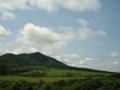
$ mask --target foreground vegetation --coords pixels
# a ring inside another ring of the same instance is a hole
[[[96,72],[86,71],[74,70],[64,69],[50,68],[43,66],[23,66],[11,67],[1,66],[0,71],[0,90],[119,90],[120,88],[120,74],[115,73],[103,72]]]
[[[120,90],[120,74],[116,73],[100,72],[81,71],[77,70],[75,70],[59,69],[53,68],[49,68],[41,66],[26,66],[22,67],[18,67],[10,68],[2,67],[0,71],[0,90]]]
[[[22,69],[16,70],[9,71],[9,73],[4,73],[4,75],[1,74],[0,79],[0,90],[120,90],[120,74],[118,73],[110,73],[92,72],[83,71],[71,70],[66,70],[50,68],[42,67],[22,67]]]
[[[101,78],[92,78],[92,77],[81,79],[76,79],[62,80],[51,82],[46,82],[42,80],[38,81],[40,82],[34,83],[28,82],[23,80],[21,81],[0,81],[0,90],[120,90],[120,79],[119,77],[115,77],[111,76],[113,77]]]

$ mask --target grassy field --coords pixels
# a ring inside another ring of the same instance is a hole
[[[98,77],[108,76],[111,74],[107,73],[92,72],[79,71],[69,70],[50,69],[45,69],[47,70],[39,70],[35,71],[35,70],[28,72],[21,73],[21,74],[17,76],[18,75],[12,75],[0,76],[0,80],[16,81],[23,80],[34,83],[40,82],[38,81],[42,80],[46,82],[52,82],[61,80],[76,79],[83,79],[87,77],[91,77],[90,76],[95,78]],[[46,73],[47,76],[30,76],[33,75],[37,75],[34,73],[38,72],[42,73],[40,72],[44,73],[42,72]]]
[[[46,82],[52,82],[61,80],[76,79],[81,79],[89,77],[95,77],[93,78],[101,77],[105,77],[110,75],[110,73],[96,72],[83,71],[71,70],[56,69],[54,68],[48,68],[40,66],[23,66],[25,67],[12,68],[14,71],[15,69],[22,70],[26,70],[23,72],[12,74],[8,74],[4,76],[0,76],[0,80],[16,81],[23,80],[34,83],[36,82],[40,82],[38,81],[42,80]]]
[[[37,70],[39,69],[35,70],[32,70],[28,72],[21,73],[22,76],[28,76],[38,74],[44,74],[43,77],[45,75],[49,77],[85,77],[92,76],[96,77],[105,76],[109,76],[110,74],[111,73],[107,73],[95,72],[81,71],[72,70],[68,70],[56,69],[50,69],[46,68],[48,69]]]
[[[70,70],[65,70],[55,69],[51,69],[46,72],[48,75],[49,76],[67,76],[71,75],[71,77],[78,77],[91,76],[107,76],[111,74],[107,73],[93,72],[82,71]]]
[[[46,82],[52,82],[62,80],[74,79],[76,78],[70,77],[30,77],[16,76],[0,76],[0,80],[2,80],[15,81],[24,80],[28,82],[36,83],[40,81],[41,80],[45,81]],[[82,78],[81,77],[81,79],[82,79]]]

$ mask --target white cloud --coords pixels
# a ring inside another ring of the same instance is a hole
[[[77,11],[81,11],[92,10],[92,11],[97,10],[101,7],[101,5],[99,1],[100,0],[29,0],[29,1],[31,5],[32,6],[42,9],[49,11],[49,12],[54,11],[60,8],[60,7],[65,8],[69,10]]]
[[[91,28],[89,24],[90,24],[87,20],[83,19],[79,19],[78,21],[80,25],[80,28],[78,29],[79,31],[79,36],[81,41],[83,41],[91,38],[102,37],[107,37],[107,33],[105,31],[101,30],[95,30],[92,28]]]
[[[1,49],[0,52],[0,56],[8,52],[6,51],[8,50],[3,49]]]
[[[101,63],[97,64],[99,63],[94,64],[93,68],[100,70],[114,72],[120,72],[120,68],[119,70],[120,67],[119,62],[115,61],[116,62],[108,62],[104,63],[106,62]]]
[[[22,30],[20,31],[20,35],[18,36],[17,41],[18,42],[28,45],[38,45],[46,50],[50,50],[62,48],[67,45],[67,43],[73,39],[74,37],[75,36],[71,33],[61,33],[61,34],[54,32],[50,29],[45,27],[35,26],[35,25],[31,23],[27,23],[29,24],[26,24]]]
[[[100,4],[99,0],[62,0],[64,1],[60,4],[62,5],[63,3],[63,7],[64,7],[71,10],[78,10],[82,11],[91,10],[95,10],[99,9],[101,5]]]
[[[93,58],[87,57],[82,57],[81,60],[78,65],[88,65],[90,63],[92,63],[90,62],[94,59]]]
[[[15,16],[12,12],[6,11],[2,11],[4,12],[0,12],[0,20],[5,20],[14,19],[15,17]]]
[[[107,35],[108,34],[104,31],[100,30],[95,30],[97,31],[90,29],[92,28],[85,27],[79,30],[80,31],[79,34],[80,40],[82,41],[92,38],[96,37],[94,38],[99,37],[106,37]]]
[[[12,45],[11,44],[10,42],[0,42],[0,55],[2,55],[6,53],[9,53],[9,50],[6,48],[8,48]]]
[[[116,52],[113,52],[109,55],[114,58],[120,57],[120,53]]]
[[[31,6],[39,8],[45,10],[50,11],[54,11],[58,8],[59,4],[59,0],[30,0],[30,4]]]
[[[59,52],[58,53],[54,52],[55,53],[51,52],[49,54],[49,50],[48,52],[44,52],[44,54],[51,56],[62,62],[66,63],[67,65],[79,67],[85,66],[89,66],[89,64],[91,64],[93,60],[93,58],[82,54],[74,53],[70,54],[72,53],[68,53],[62,52],[63,53]]]
[[[37,52],[39,51],[35,48],[26,46],[22,46],[18,48],[17,48],[13,51],[11,52],[14,54],[29,53],[32,53]]]
[[[107,33],[105,31],[99,30],[96,32],[98,36],[105,37],[107,37]]]
[[[28,0],[0,0],[0,10],[11,10],[18,9],[22,9],[26,8],[26,1]]]
[[[2,36],[6,36],[10,35],[10,33],[7,29],[0,25],[0,38]]]
[[[79,22],[80,26],[84,27],[82,26],[88,26],[89,24],[90,23],[86,20],[81,18],[81,19],[78,20],[78,24]]]
[[[114,61],[114,62],[112,63],[116,65],[120,63],[116,61]]]
[[[15,14],[12,13],[13,10],[20,9],[26,9],[27,7],[26,2],[27,4],[27,0],[0,0],[0,20],[5,20],[14,19],[15,18]]]
[[[21,9],[25,9],[27,7],[35,7],[49,11],[53,11],[59,9],[61,6],[61,8],[65,8],[71,10],[79,11],[94,10],[98,10],[101,6],[100,2],[98,1],[100,0],[0,0],[0,9],[3,10],[8,10]]]
[[[78,11],[89,11],[87,10],[93,11],[97,11],[101,6],[100,2],[98,1],[100,0],[0,0],[0,17],[6,20],[11,19],[12,19],[16,16],[11,12],[15,10],[20,10],[18,9],[22,10],[30,8],[32,9],[33,8],[39,8],[43,10],[47,10],[49,12],[57,11],[60,8],[64,8],[69,10]]]
[[[91,29],[85,27],[81,30],[80,31],[80,39],[81,41],[86,40],[90,37],[92,37],[93,33]]]

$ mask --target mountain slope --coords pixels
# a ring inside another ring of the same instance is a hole
[[[26,54],[21,54],[17,55],[11,54],[7,54],[0,56],[0,65],[5,65],[9,66],[13,65],[18,66],[44,66],[54,68],[65,68],[68,66],[60,62],[53,58],[49,57],[37,52],[38,53]]]
[[[34,53],[28,54],[21,54],[17,55],[11,54],[7,54],[0,56],[0,67],[1,65],[4,66],[12,66],[12,67],[16,66],[14,67],[19,66],[19,67],[22,66],[44,66],[48,68],[53,68],[64,69],[75,70],[86,71],[103,72],[103,71],[94,70],[92,69],[82,68],[72,67],[65,64],[55,59],[48,56],[42,54],[38,52]]]

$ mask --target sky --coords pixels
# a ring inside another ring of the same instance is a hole
[[[120,16],[120,0],[0,0],[0,55],[8,53],[18,54],[23,53],[29,53],[40,52],[46,55],[53,57],[62,62],[68,65],[73,66],[79,67],[90,68],[100,70],[116,72],[120,72]]]

